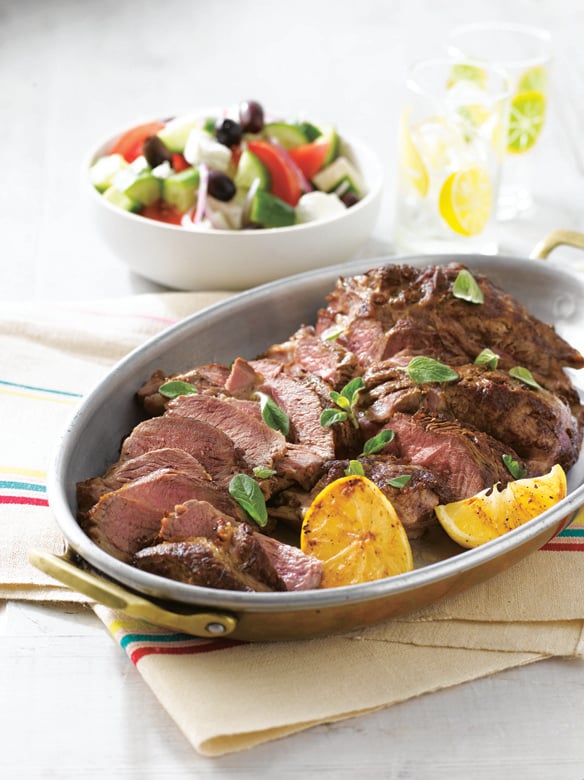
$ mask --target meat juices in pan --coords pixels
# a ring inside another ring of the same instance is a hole
[[[498,482],[504,486],[511,478],[501,455],[512,456],[529,477],[544,474],[557,462],[567,471],[578,459],[584,428],[584,408],[565,368],[582,369],[584,357],[553,330],[482,274],[473,275],[484,297],[480,305],[453,295],[454,284],[464,265],[454,263],[423,268],[395,264],[338,280],[313,324],[301,324],[288,340],[249,361],[237,356],[231,365],[205,364],[168,377],[158,370],[138,391],[136,396],[147,417],[124,439],[118,460],[104,474],[77,484],[79,522],[89,536],[113,556],[150,572],[199,586],[245,591],[281,591],[317,588],[321,577],[320,562],[288,542],[291,531],[298,536],[305,511],[319,490],[345,474],[350,459],[359,460],[366,476],[378,485],[393,503],[411,540],[420,537],[436,523],[435,505],[464,499]],[[266,504],[269,522],[260,529],[228,492],[229,481],[238,473],[256,479]],[[320,422],[322,411],[335,405],[330,396],[359,376],[363,382],[350,417],[325,428]],[[459,378],[451,382],[414,382],[406,367],[416,355],[435,359],[455,370]],[[290,421],[285,435],[264,422],[260,398],[270,398]],[[394,432],[392,440],[378,453],[363,456],[364,442],[386,428]],[[170,400],[158,391],[169,380],[188,382],[197,392]],[[496,367],[475,364],[476,357],[487,348],[498,356]],[[536,385],[527,384],[508,372],[517,365],[531,373]],[[409,480],[401,487],[392,487],[387,481],[407,475]]]

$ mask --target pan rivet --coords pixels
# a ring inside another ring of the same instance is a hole
[[[227,628],[223,624],[216,622],[211,622],[206,625],[206,631],[211,634],[221,634],[225,632]]]

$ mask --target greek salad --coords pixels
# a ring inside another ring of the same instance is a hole
[[[89,171],[91,183],[102,196],[114,206],[145,217],[193,229],[212,229],[231,230],[286,227],[335,215],[358,202],[366,194],[361,174],[349,158],[342,153],[340,137],[334,127],[267,117],[261,104],[254,100],[245,100],[235,109],[218,116],[183,115],[164,121],[149,122],[132,128],[116,140],[106,154],[93,162]]]

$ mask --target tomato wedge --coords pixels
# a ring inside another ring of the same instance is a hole
[[[172,167],[175,172],[181,172],[191,166],[186,160],[182,154],[178,153],[172,153]]]
[[[135,127],[125,132],[109,150],[109,154],[121,154],[127,162],[131,162],[142,154],[142,147],[144,142],[148,137],[156,134],[164,127],[164,123],[157,121],[153,121]]]
[[[316,140],[316,141],[290,149],[288,153],[294,162],[308,180],[312,179],[317,172],[323,167],[325,160],[330,148],[330,141],[322,141]]]
[[[248,149],[259,158],[269,171],[272,184],[271,193],[292,206],[296,206],[302,193],[301,187],[296,174],[289,162],[279,149],[266,141],[254,140],[247,143]]]
[[[182,216],[170,206],[162,201],[160,200],[144,207],[139,211],[140,216],[159,221],[177,225],[181,225]]]

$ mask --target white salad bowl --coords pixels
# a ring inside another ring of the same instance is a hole
[[[360,142],[341,136],[341,153],[349,158],[362,175],[366,191],[362,199],[339,215],[287,227],[265,229],[227,230],[199,228],[191,229],[143,217],[124,210],[106,201],[90,182],[89,168],[98,158],[106,154],[122,133],[116,133],[92,149],[84,168],[84,182],[97,230],[115,254],[135,273],[164,286],[182,290],[242,290],[286,276],[345,262],[353,258],[372,233],[379,213],[382,191],[382,166],[377,156],[366,146]]]

